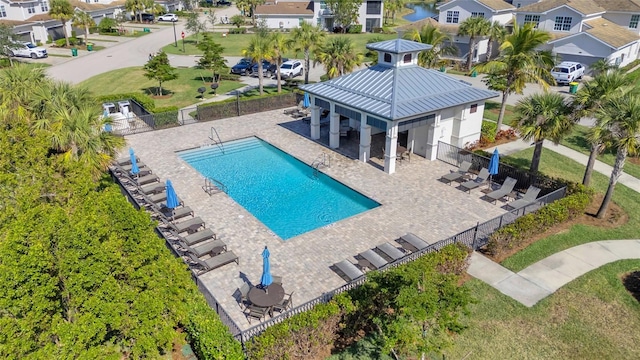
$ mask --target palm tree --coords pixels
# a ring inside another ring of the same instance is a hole
[[[33,68],[20,63],[15,66],[4,70],[0,74],[0,87],[3,99],[8,100],[6,102],[14,105],[14,110],[31,108],[30,100],[34,89],[38,89],[42,87],[44,83],[48,80],[45,74],[44,68],[39,67]]]
[[[303,22],[300,26],[293,29],[290,40],[291,47],[296,51],[304,51],[305,69],[304,68],[305,76],[305,84],[307,84],[309,80],[310,56],[310,52],[318,46],[324,41],[326,35],[318,26],[314,26],[307,22]]]
[[[69,37],[66,26],[67,22],[74,17],[74,11],[69,1],[67,0],[51,0],[50,4],[49,15],[53,18],[61,21],[66,42],[66,46],[69,47],[70,46]]]
[[[272,61],[274,54],[274,52],[271,40],[268,36],[257,34],[252,37],[248,48],[242,51],[243,56],[251,59],[258,64],[259,93],[263,96],[263,73],[262,60]]]
[[[610,63],[605,59],[600,59],[589,66],[589,67],[592,72],[594,76],[604,72],[607,72],[618,68],[618,66]]]
[[[460,25],[458,31],[458,36],[469,36],[469,51],[467,59],[467,70],[470,71],[473,63],[473,59],[476,46],[476,38],[482,36],[488,35],[491,24],[488,20],[483,17],[470,17],[463,21]]]
[[[271,41],[273,48],[274,52],[273,60],[274,58],[277,68],[276,66],[277,89],[278,93],[282,92],[281,79],[281,75],[279,69],[283,62],[283,57],[286,52],[289,48],[290,43],[288,38],[282,33],[278,32],[274,32],[271,36]]]
[[[426,23],[419,31],[416,29],[406,35],[405,38],[425,44],[429,44],[433,46],[430,50],[424,51],[419,54],[418,61],[419,65],[428,68],[433,68],[439,66],[441,62],[440,58],[444,55],[456,55],[458,52],[458,48],[452,45],[453,41],[452,37],[435,26]]]
[[[81,10],[77,10],[74,14],[72,25],[75,27],[80,27],[84,28],[84,32],[85,46],[88,42],[89,28],[96,25],[92,17],[87,13]]]
[[[490,61],[492,54],[493,41],[500,43],[503,42],[507,34],[505,27],[500,23],[498,21],[494,21],[491,25],[488,32],[488,39],[487,54],[486,61]]]
[[[513,93],[521,94],[527,83],[539,83],[546,91],[550,83],[555,83],[550,71],[554,64],[554,58],[550,51],[541,51],[537,49],[544,45],[551,38],[549,33],[534,28],[535,24],[526,24],[521,27],[516,24],[511,35],[507,36],[504,42],[500,47],[500,55],[494,60],[475,66],[479,71],[487,73],[485,81],[490,89],[502,92],[501,108],[498,117],[496,133],[501,129],[507,102],[508,96]]]
[[[387,13],[386,19],[392,18],[391,19],[391,23],[395,23],[395,18],[398,11],[402,10],[405,4],[405,0],[389,0],[385,2],[384,7]]]
[[[142,23],[142,13],[145,9],[146,6],[144,0],[126,0],[124,5],[126,10],[132,12],[134,15],[134,19],[138,14],[138,22]]]
[[[314,65],[320,63],[324,65],[327,76],[331,79],[338,76],[341,76],[352,71],[357,66],[362,64],[364,57],[362,54],[355,52],[354,44],[350,38],[342,36],[338,37],[332,37],[322,45],[316,48],[314,52],[315,58]]]
[[[597,113],[597,122],[595,127],[609,133],[608,137],[610,138],[612,147],[616,150],[616,157],[607,190],[596,216],[601,219],[605,217],[610,202],[616,185],[619,178],[622,173],[627,156],[636,154],[640,146],[640,97],[636,94],[628,93],[620,97],[613,97],[608,101],[604,105]]]
[[[599,110],[602,109],[603,104],[614,97],[618,97],[633,89],[633,82],[627,75],[620,71],[615,71],[608,73],[604,72],[599,74],[591,80],[584,83],[582,88],[578,91],[574,97],[574,105],[577,117],[594,117]],[[583,179],[582,185],[589,186],[594,164],[597,157],[607,146],[609,142],[607,136],[608,132],[602,130],[596,127],[589,130],[588,139],[591,147],[589,157]]]
[[[535,146],[530,168],[531,173],[538,171],[544,140],[549,139],[555,143],[559,143],[565,135],[569,133],[575,123],[572,116],[573,110],[571,105],[564,96],[558,93],[545,92],[532,95],[520,100],[516,106],[515,111],[516,115],[514,128],[517,130],[525,141],[534,141]]]

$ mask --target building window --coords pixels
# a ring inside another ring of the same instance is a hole
[[[449,23],[456,23],[456,25],[459,21],[459,11],[447,11],[446,16],[446,22]]]
[[[43,1],[41,4],[41,11],[44,12],[48,12],[49,10],[48,6],[48,2],[47,1]]]
[[[539,23],[540,19],[540,15],[525,15],[524,22],[526,24],[531,23],[535,24],[534,28],[538,28]]]
[[[0,5],[0,18],[8,17],[7,16],[5,6],[6,5]]]
[[[557,16],[555,19],[554,30],[557,31],[570,31],[571,27],[572,19],[572,17],[568,17]]]
[[[27,9],[28,14],[35,14],[36,10],[35,12],[35,7],[34,5],[30,5]]]
[[[478,105],[476,104],[472,104],[470,107],[470,113],[476,113],[477,111]]]
[[[384,62],[391,63],[391,54],[389,53],[384,53]]]
[[[403,62],[406,63],[411,63],[412,61],[412,55],[410,54],[405,54],[403,58]]]
[[[636,29],[638,28],[638,24],[640,19],[640,15],[632,15],[631,18],[629,25],[629,28]]]
[[[381,14],[382,8],[382,2],[380,1],[368,1],[366,5],[366,14],[369,15],[377,15]]]
[[[484,18],[484,12],[472,12],[471,15],[471,17],[475,17]]]
[[[327,9],[327,6],[325,1],[320,1],[320,9],[323,10]]]
[[[517,3],[517,4],[516,8],[520,8],[521,7],[521,3]]]

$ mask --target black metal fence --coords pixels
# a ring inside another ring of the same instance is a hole
[[[515,178],[518,181],[514,189],[523,193],[532,185],[541,189],[540,195],[544,196],[565,186],[562,182],[548,178],[543,176],[518,169],[503,163],[499,163],[499,169],[498,174],[492,176],[492,182],[502,184],[507,177]],[[472,164],[471,170],[476,173],[483,168],[489,168],[490,158],[482,155],[476,154],[468,150],[443,142],[438,143],[437,159],[444,162],[458,167],[464,160]]]
[[[113,132],[118,135],[122,136],[156,130],[178,126],[188,121],[189,120],[184,118],[184,112],[177,110],[159,113],[152,113],[147,110],[134,99],[124,99],[114,102],[128,101],[130,105],[130,112],[135,115],[129,114],[126,127],[117,127]]]
[[[205,121],[209,121],[250,114],[296,106],[302,100],[303,95],[296,92],[276,95],[260,98],[246,99],[236,98],[235,101],[227,101],[223,102],[206,104],[198,106],[197,111],[197,121],[201,122]]]

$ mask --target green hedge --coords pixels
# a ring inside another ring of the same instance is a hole
[[[569,195],[564,198],[547,205],[536,211],[525,215],[519,218],[513,223],[503,227],[492,234],[489,239],[486,249],[491,255],[499,256],[506,252],[523,244],[525,240],[533,236],[544,232],[554,226],[572,219],[584,213],[587,207],[591,202],[594,191],[579,184],[571,184],[567,190]]]
[[[231,34],[245,34],[247,33],[247,29],[243,27],[239,28],[232,28],[228,30],[228,33]]]
[[[371,334],[382,352],[390,353],[392,348],[401,358],[410,358],[421,350],[427,352],[438,352],[450,344],[455,333],[459,333],[465,328],[461,322],[461,317],[472,300],[468,289],[458,285],[461,276],[468,266],[469,249],[462,245],[449,245],[437,252],[427,254],[413,261],[384,272],[374,271],[369,273],[365,284],[336,296],[326,304],[319,304],[312,309],[293,316],[269,328],[245,344],[248,359],[265,359],[318,358],[317,354],[325,354],[334,349],[348,346],[367,334]],[[428,332],[416,331],[426,327],[430,328]]]
[[[236,359],[240,360],[244,359],[241,344],[233,338],[227,327],[221,322],[219,318],[203,299],[194,306],[192,306],[185,328],[189,341],[194,352],[200,360]]]
[[[348,33],[357,34],[362,33],[362,25],[360,24],[358,25],[353,25],[349,26],[348,31]]]

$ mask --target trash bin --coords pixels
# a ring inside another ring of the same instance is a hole
[[[475,78],[476,76],[477,78],[477,72],[475,69],[471,72],[470,76]]]
[[[148,33],[150,33],[150,28],[145,28],[147,27],[143,28],[143,32]]]
[[[73,57],[78,56],[78,49],[76,48],[71,48],[71,53]]]
[[[441,66],[439,70],[441,72],[446,72],[446,67],[445,66]]]
[[[87,44],[87,51],[93,51],[93,44]]]
[[[576,82],[572,82],[570,83],[569,84],[569,90],[570,94],[576,94],[578,89],[578,85],[580,85]]]

